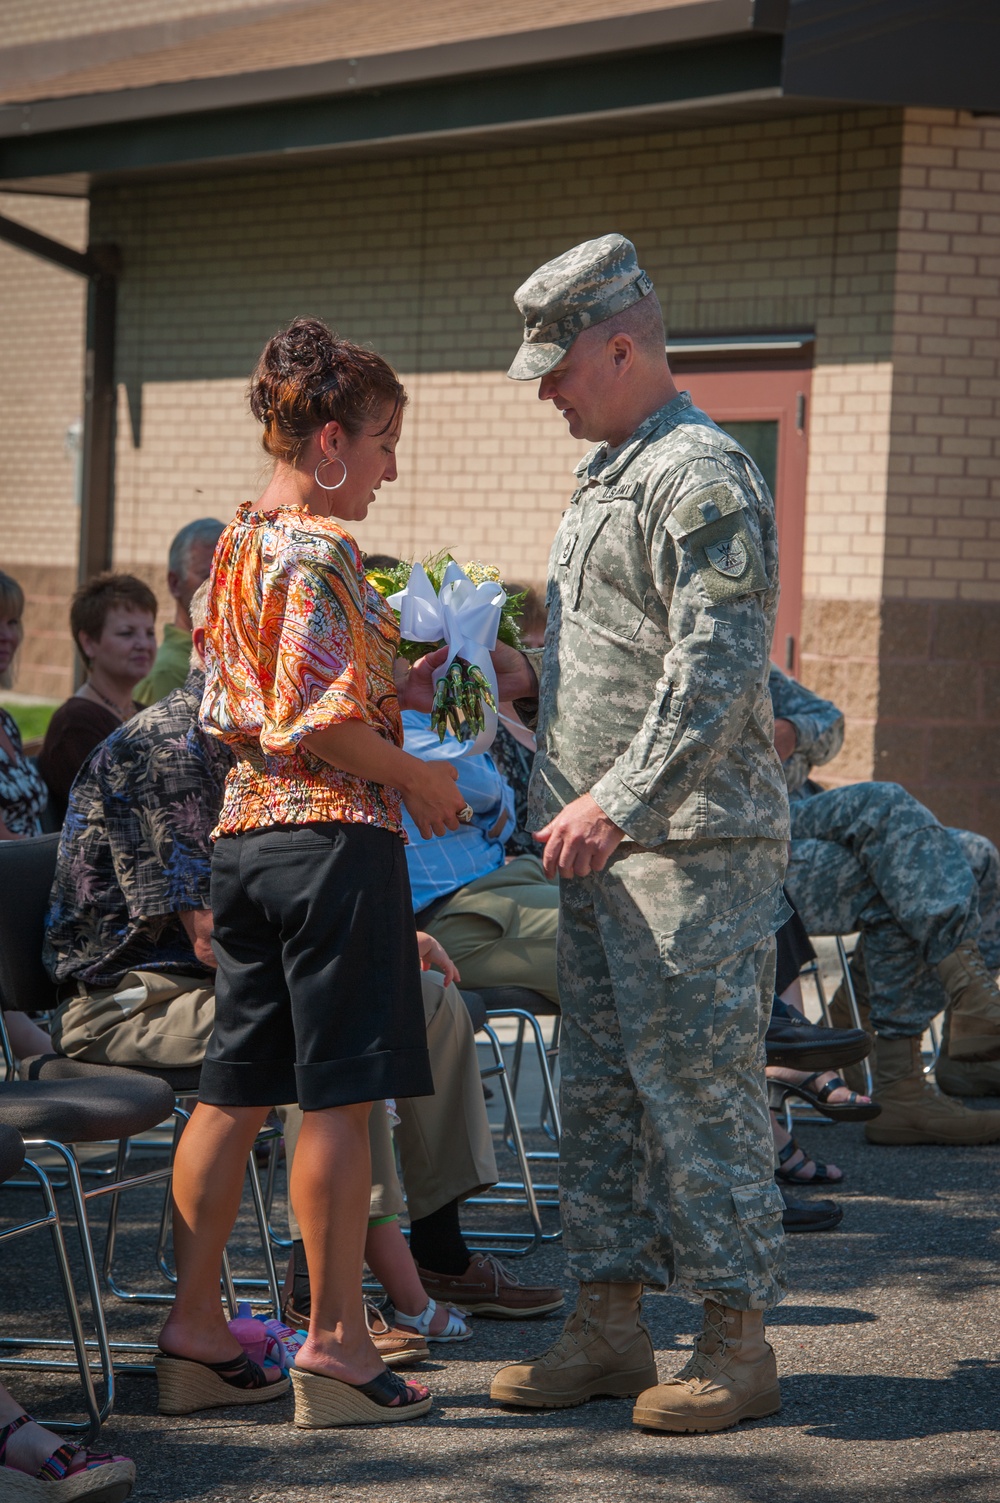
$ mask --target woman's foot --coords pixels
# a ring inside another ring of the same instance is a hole
[[[334,1346],[314,1339],[311,1333],[305,1344],[296,1355],[295,1369],[320,1376],[333,1378],[358,1388],[375,1381],[389,1372],[366,1333],[366,1343],[355,1343],[349,1348],[343,1345]],[[405,1386],[416,1393],[417,1400],[407,1400],[405,1393],[399,1392],[387,1407],[393,1407],[403,1402],[413,1402],[429,1398],[429,1390],[420,1384],[410,1381]]]
[[[158,1343],[160,1351],[166,1356],[217,1367],[228,1362],[234,1370],[243,1366],[245,1355],[244,1349],[229,1330],[220,1306],[218,1323],[214,1319],[202,1325],[188,1324],[171,1314],[161,1331]],[[280,1367],[267,1362],[261,1369],[269,1385],[281,1381],[283,1376]]]
[[[819,1094],[829,1082],[839,1077],[836,1071],[830,1070],[814,1076],[809,1072],[770,1066],[766,1069],[767,1080],[799,1087],[808,1080],[814,1093]],[[870,1104],[871,1097],[853,1092],[842,1082],[825,1099],[832,1105],[865,1105]]]
[[[791,1154],[782,1160],[778,1171],[779,1177],[787,1182],[799,1184],[820,1183],[840,1183],[843,1179],[843,1172],[834,1163],[819,1165],[796,1143]],[[775,1147],[781,1156],[794,1141],[775,1113],[771,1111],[771,1118]]]

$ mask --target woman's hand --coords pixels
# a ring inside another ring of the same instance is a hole
[[[408,765],[405,782],[399,784],[405,806],[424,840],[444,835],[447,830],[457,830],[459,826],[458,813],[467,803],[457,786],[458,770],[452,763],[440,761],[425,762],[407,755]]]
[[[417,941],[422,971],[434,968],[442,972],[445,984],[457,983],[461,978],[457,967],[445,950],[432,936],[422,931],[417,931]]]
[[[491,654],[498,681],[498,694],[501,701],[536,697],[538,690],[537,677],[525,654],[499,641]],[[397,692],[401,709],[410,709],[430,713],[433,706],[435,687],[432,680],[433,672],[447,661],[450,649],[446,646],[434,650],[418,660],[404,677],[401,673],[396,675]]]

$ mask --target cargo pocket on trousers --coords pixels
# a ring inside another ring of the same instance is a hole
[[[736,1187],[731,1192],[739,1228],[748,1289],[755,1301],[766,1305],[773,1302],[775,1291],[775,1260],[780,1248],[782,1233],[781,1221],[784,1205],[780,1191],[773,1180]]]

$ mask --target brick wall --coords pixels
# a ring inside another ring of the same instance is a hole
[[[836,422],[851,399],[843,381],[883,399],[891,333],[891,279],[900,117],[887,111],[426,159],[369,162],[206,181],[104,190],[94,200],[95,234],[121,242],[125,256],[120,338],[123,414],[118,460],[117,558],[127,566],[158,566],[173,530],[195,514],[226,513],[261,481],[260,457],[244,403],[245,378],[267,333],[298,312],[317,311],[351,337],[371,341],[401,369],[413,396],[400,453],[401,476],[359,531],[366,547],[414,553],[448,544],[493,552],[503,567],[523,578],[539,579],[578,450],[534,393],[502,375],[520,336],[510,292],[541,260],[612,225],[633,237],[660,288],[673,330],[816,327],[819,364],[811,421],[837,445]],[[809,580],[825,581],[835,568],[848,589],[873,589],[869,541],[841,548],[832,518],[844,503],[845,485],[820,469],[810,481]]]
[[[875,766],[900,778],[943,819],[1000,837],[1000,241],[1000,121],[947,112],[910,111],[904,124],[894,325],[893,390],[880,657],[881,679]]]
[[[76,497],[77,455],[67,443],[68,430],[82,417],[86,291],[83,279],[0,242],[0,349],[3,361],[3,399],[0,417],[0,516],[2,523],[0,567],[17,577],[27,594],[26,638],[20,654],[18,689],[61,699],[71,683],[72,650],[65,623],[69,596],[75,583],[80,513]],[[87,204],[80,201],[0,193],[0,212],[81,250],[87,241]]]

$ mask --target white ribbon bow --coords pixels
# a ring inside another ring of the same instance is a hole
[[[445,571],[440,592],[436,593],[422,565],[414,563],[406,588],[388,597],[388,604],[400,613],[400,635],[407,640],[432,643],[444,639],[449,649],[447,660],[432,674],[435,689],[456,657],[478,667],[484,675],[496,702],[498,690],[497,680],[490,653],[496,643],[502,607],[508,598],[499,582],[485,581],[476,587],[457,563],[451,561]],[[483,702],[484,728],[473,740],[463,743],[463,755],[473,755],[487,750],[494,740],[498,722],[496,712]]]

